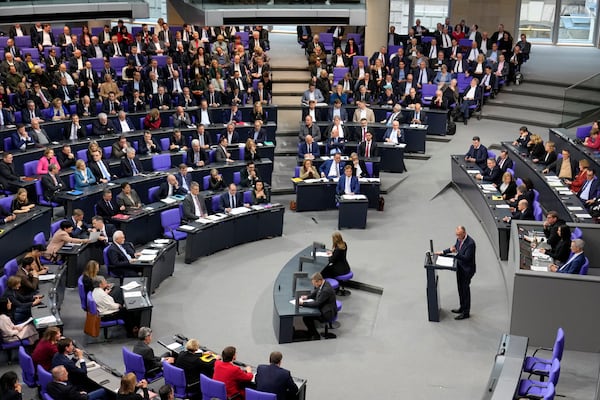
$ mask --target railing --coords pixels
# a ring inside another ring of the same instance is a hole
[[[561,127],[568,128],[588,122],[597,117],[600,112],[600,72],[594,75],[572,85],[565,89],[563,96],[563,106]]]

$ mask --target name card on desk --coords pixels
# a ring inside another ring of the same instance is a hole
[[[359,182],[374,183],[380,183],[381,181],[381,179],[379,178],[359,178]]]
[[[185,231],[189,231],[191,232],[196,230],[197,228],[193,226],[189,225],[182,225],[178,228]]]
[[[124,298],[128,298],[141,297],[142,296],[142,292],[140,291],[132,291],[130,292],[123,292],[123,296]]]
[[[345,194],[341,196],[342,199],[347,200],[361,200],[366,199],[366,196],[361,194]]]
[[[166,198],[159,200],[162,202],[166,204],[172,204],[177,202],[177,199],[173,197],[166,197]]]
[[[233,215],[240,215],[251,211],[251,209],[246,207],[238,207],[231,209],[230,212]]]

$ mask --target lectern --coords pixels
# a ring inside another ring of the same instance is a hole
[[[440,320],[439,287],[437,270],[449,270],[456,271],[456,260],[452,258],[452,263],[438,263],[439,256],[435,255],[431,255],[428,251],[425,258],[424,266],[426,270],[427,288],[426,288],[428,311],[428,318],[430,322],[439,322]],[[444,261],[448,259],[448,257],[443,257]]]

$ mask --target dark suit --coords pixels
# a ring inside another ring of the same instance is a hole
[[[175,362],[175,366],[184,370],[187,385],[191,385],[199,382],[200,374],[203,374],[210,378],[212,378],[214,370],[214,362],[206,362],[201,359],[198,354],[193,353],[189,351],[185,351],[179,354]]]
[[[134,173],[133,168],[131,165],[131,159],[130,159],[126,157],[121,160],[121,177],[130,177],[134,176]],[[142,173],[143,171],[143,167],[140,161],[137,157],[137,156],[133,158],[133,161],[138,171],[138,173]]]
[[[149,148],[145,140],[141,140],[139,144],[139,149],[138,154],[142,155],[146,155],[154,153],[160,153],[162,150],[160,143],[153,137],[151,137],[151,140],[152,144]]]
[[[51,381],[47,386],[47,392],[53,399],[72,400],[88,400],[88,394],[82,394],[80,390],[76,387],[68,383],[65,385],[59,382]]]
[[[581,268],[585,262],[585,256],[583,251],[576,256],[572,259],[567,260],[567,262],[556,271],[560,273],[579,274]]]
[[[353,176],[357,176],[358,178],[365,177],[369,177],[369,175],[365,161],[361,160],[358,161],[361,172],[360,176],[357,175],[357,167],[356,169],[354,165],[351,161],[346,165],[351,165],[353,169]]]
[[[189,188],[192,182],[192,178],[191,174],[186,174],[185,178],[183,176],[183,175],[179,172],[175,174],[175,176],[180,187],[187,193],[188,189],[187,191],[186,187]],[[185,179],[185,186],[184,183],[184,179]]]
[[[303,303],[303,307],[318,308],[321,312],[321,316],[317,317],[303,317],[303,321],[307,327],[310,336],[319,336],[315,326],[315,320],[318,320],[322,322],[327,322],[332,321],[337,314],[336,296],[334,291],[329,282],[323,281],[322,286],[314,289],[307,298],[315,301]]]
[[[101,199],[96,203],[96,214],[106,219],[110,219],[113,216],[119,213],[119,207],[116,202],[112,200],[108,203]]]
[[[55,176],[57,183],[55,186],[54,181],[50,175],[51,174],[46,174],[41,177],[42,181],[43,195],[47,201],[51,201],[55,194],[59,191],[65,187],[62,180],[60,176],[57,175]]]
[[[512,160],[507,156],[503,162],[501,157],[498,157],[496,161],[498,166],[500,169],[502,174],[506,173],[508,168],[512,169],[514,164]]]
[[[195,206],[194,201],[191,194],[188,194],[183,201],[182,206],[183,211],[183,215],[182,219],[186,221],[193,221],[200,218],[196,216],[196,210]],[[199,194],[198,199],[201,214],[208,214],[206,207],[205,199],[203,195]]]
[[[152,348],[146,344],[142,341],[138,341],[134,346],[132,350],[133,352],[142,356],[144,364],[146,371],[146,375],[151,376],[162,370],[162,366],[160,357],[156,357]]]
[[[260,143],[264,143],[267,139],[267,134],[265,129],[261,128],[257,133],[253,128],[249,133],[248,139],[249,138],[250,138],[254,140],[256,144]]]
[[[102,179],[106,179],[103,175],[102,171],[99,165],[99,163],[103,163],[106,170],[109,174],[111,178],[112,177],[109,166],[102,160],[98,162],[91,160],[88,164],[88,166],[92,172],[92,173],[96,179],[97,183],[98,182]]]
[[[255,380],[257,386],[257,390],[263,392],[273,393],[277,395],[277,400],[286,400],[293,397],[297,393],[298,388],[291,376],[290,371],[282,368],[275,364],[271,364],[267,365],[258,365]]]
[[[586,199],[582,199],[582,201],[589,200],[591,200],[599,197],[600,183],[600,179],[596,177],[594,177],[594,179],[589,184],[590,188],[589,186],[588,198]],[[584,193],[584,189],[586,189],[587,191],[586,185],[588,185],[589,180],[586,180],[586,181],[582,186],[581,190],[577,193],[577,196],[581,198],[582,194]]]
[[[419,112],[418,118],[421,122],[420,123],[425,125],[426,123],[427,125],[427,117],[426,112],[421,109]],[[416,111],[412,111],[411,113],[409,122],[416,118]]]
[[[346,181],[347,177],[344,175],[340,177],[340,178],[337,185],[336,192],[339,196],[345,194]],[[350,179],[351,179],[350,184],[350,189],[351,193],[358,194],[360,191],[360,185],[357,177],[355,176],[351,176]]]
[[[480,145],[476,150],[472,144],[468,151],[465,155],[465,158],[473,158],[476,160],[475,162],[482,171],[487,167],[487,163],[488,153],[487,149],[484,145]]]
[[[69,377],[69,382],[76,386],[81,390],[85,390],[86,386],[90,386],[87,379],[87,368],[85,362],[82,362],[78,368],[76,363],[70,358],[65,355],[60,353],[56,353],[52,359],[52,368],[59,366],[64,366],[68,373]]]
[[[243,200],[243,194],[240,192],[236,192],[235,197],[235,204],[230,203],[230,194],[228,191],[220,195],[220,205],[219,203],[220,210],[218,211],[222,212],[227,208],[231,208],[242,207],[244,203]]]
[[[138,275],[136,271],[128,267],[131,265],[129,260],[117,245],[116,243],[111,243],[107,251],[107,256],[109,264],[108,267],[110,272],[116,275],[121,276],[136,276]],[[131,258],[135,258],[135,249],[131,243],[125,242],[122,246]]]
[[[160,186],[157,194],[159,199],[163,199],[169,196],[170,184],[167,182],[163,182]],[[178,188],[173,187],[171,196],[172,195],[184,195],[188,192],[185,189],[180,186],[176,187]]]
[[[113,123],[115,132],[118,133],[122,133],[122,127],[119,119],[117,118],[112,120]],[[129,117],[126,117],[126,122],[130,129],[134,130],[136,129],[133,123]]]
[[[0,184],[5,189],[9,190],[13,190],[14,186],[10,183],[19,181],[20,177],[15,173],[14,165],[11,163],[9,164],[0,159]]]
[[[221,163],[222,163],[226,162],[227,158],[227,151],[220,145],[216,147],[215,157],[215,161]]]
[[[337,174],[331,175],[329,175],[333,162],[334,164],[334,159],[330,159],[321,164],[321,165],[319,169],[320,171],[319,172],[323,174],[329,178],[330,177],[340,177],[343,175],[343,171],[345,164],[342,160],[338,163],[338,167]]]
[[[373,140],[371,141],[370,152],[369,157],[377,157],[378,155],[378,148],[377,143]],[[361,141],[358,147],[358,153],[359,157],[366,157],[366,141]]]
[[[73,124],[71,123],[67,123],[69,124],[66,124],[63,130],[63,136],[65,140],[69,140],[69,139],[71,135]],[[81,124],[80,123],[79,127],[76,132],[77,132],[77,137],[78,139],[82,139],[86,137],[87,133],[85,125]]]
[[[471,237],[467,235],[462,243],[458,239],[455,244],[456,250],[456,255],[453,256],[456,260],[457,274],[457,284],[460,302],[460,311],[464,314],[469,315],[471,303],[470,292],[470,282],[476,271],[476,246],[475,242]],[[450,253],[450,249],[445,249],[443,253],[446,254]]]
[[[487,167],[483,170],[482,175],[482,179],[485,181],[493,183],[500,185],[502,180],[502,172],[498,166],[497,165],[492,168]]]
[[[310,147],[311,147],[309,152],[308,145],[305,143],[307,142],[303,142],[298,145],[298,155],[300,158],[304,158],[305,154],[311,154],[316,158],[320,157],[320,152],[318,144],[315,142],[312,143]]]

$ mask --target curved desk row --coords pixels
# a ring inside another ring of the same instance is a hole
[[[466,162],[463,155],[452,155],[451,160],[452,182],[461,196],[470,207],[482,225],[487,234],[498,257],[502,260],[507,260],[508,256],[510,229],[510,223],[505,223],[502,219],[506,216],[511,216],[508,206],[504,200],[502,200],[498,191],[486,190],[482,186],[482,182],[475,179],[474,176],[479,171],[476,164]]]
[[[291,301],[295,299],[296,291],[311,291],[313,288],[310,279],[311,275],[316,272],[320,272],[328,262],[327,258],[313,258],[313,246],[309,246],[298,253],[287,262],[279,273],[275,280],[273,287],[273,324],[274,330],[278,343],[290,343],[294,341],[294,318],[305,316],[320,316],[320,309],[303,307],[297,307]],[[295,275],[298,272],[303,272],[307,274],[307,278],[300,278],[294,285]],[[303,257],[313,260],[315,262],[300,262]]]
[[[575,142],[576,136],[571,134],[560,128],[549,129],[549,140],[554,142],[556,146],[556,151],[560,152],[564,149],[568,150],[574,159],[580,160],[583,159],[587,159],[597,172],[600,171],[600,152],[592,150],[584,145]]]
[[[219,214],[211,215],[207,221],[191,222],[180,226],[177,230],[187,234],[184,263],[189,264],[201,257],[206,256],[225,249],[254,241],[282,235],[283,229],[283,219],[285,207],[279,204],[254,206],[246,212],[235,215],[231,214]]]
[[[337,208],[336,192],[338,182],[334,180],[320,181],[314,182],[308,182],[304,181],[294,182],[296,193],[296,211],[317,211]],[[377,209],[380,195],[380,182],[379,178],[360,178],[360,193],[365,195],[368,200],[368,207]]]
[[[169,173],[177,173],[178,169],[172,169],[167,171],[157,172],[125,178],[120,178],[112,181],[107,184],[94,185],[83,189],[82,194],[72,195],[65,192],[60,192],[54,197],[58,200],[64,202],[66,215],[71,215],[73,209],[78,208],[82,209],[86,215],[94,215],[94,205],[102,196],[102,191],[109,188],[115,197],[121,191],[120,184],[124,182],[130,183],[133,189],[135,189],[143,203],[151,203],[148,194],[148,189],[152,187],[157,186],[166,181],[166,175]],[[192,180],[201,184],[204,177],[210,175],[211,168],[217,168],[222,175],[225,182],[229,183],[233,181],[233,174],[244,168],[246,164],[242,161],[236,161],[232,163],[226,163],[212,164],[203,167],[195,168],[187,173],[191,174]],[[273,162],[269,160],[264,160],[255,163],[259,175],[266,183],[270,184],[273,168]]]
[[[585,206],[577,196],[569,191],[567,187],[553,180],[556,176],[553,172],[545,175],[541,172],[546,166],[533,163],[529,158],[524,156],[510,142],[503,142],[502,144],[509,152],[510,157],[516,162],[515,173],[516,177],[523,178],[529,178],[533,183],[534,187],[539,193],[539,202],[547,211],[554,210],[559,214],[559,217],[568,222],[574,221],[581,222],[592,222],[591,217],[586,211]]]
[[[69,144],[76,158],[81,158],[76,154],[80,151],[87,150],[91,140],[95,140],[101,148],[110,148],[119,138],[120,134],[116,133],[102,136],[88,136],[87,138],[72,141],[68,140],[58,140],[56,143],[49,146],[54,149],[56,154],[61,151],[63,144]],[[25,175],[24,164],[31,161],[38,161],[43,155],[44,151],[44,147],[32,147],[24,151],[12,150],[14,156],[13,161],[15,168],[15,172],[20,175]],[[138,148],[143,141],[144,130],[137,130],[123,134],[134,148]],[[273,159],[275,146],[272,144],[257,147],[258,154],[262,158]],[[166,128],[152,131],[152,135],[159,143],[164,139],[169,139],[173,131],[173,128]],[[206,130],[212,137],[212,144],[216,146],[217,140],[217,135],[225,133],[225,126],[210,126]],[[253,128],[250,124],[249,126],[239,127],[236,130],[240,138],[241,143],[245,143],[248,136]],[[239,143],[227,147],[233,159],[243,160],[242,150],[240,150]],[[185,128],[181,129],[183,137],[190,143],[196,132],[195,129]],[[181,162],[182,152],[171,152],[172,156],[179,156],[179,160],[172,161],[174,166]],[[110,158],[106,153],[103,158],[110,163],[120,163],[120,159]],[[275,125],[266,125],[267,133],[271,130],[274,134],[276,127]],[[151,163],[144,164],[144,167],[151,170]],[[168,148],[161,149],[166,152]]]
[[[0,225],[0,268],[2,268],[6,262],[30,250],[33,243],[34,236],[39,232],[43,232],[46,238],[49,236],[52,213],[52,208],[36,205],[34,209],[27,213],[17,215],[15,220],[4,225]]]

